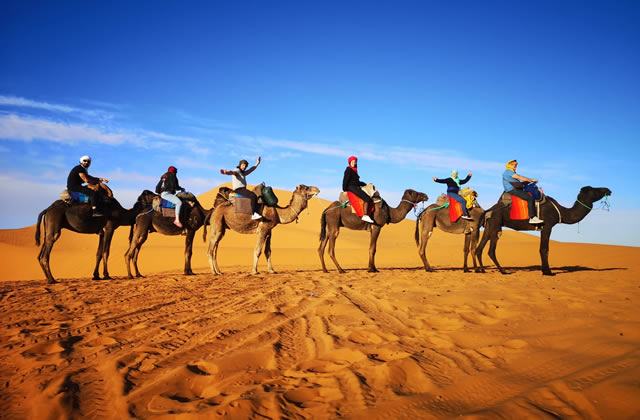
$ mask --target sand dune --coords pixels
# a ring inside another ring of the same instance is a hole
[[[538,237],[505,230],[497,254],[511,275],[502,276],[490,266],[488,274],[462,273],[462,236],[435,232],[429,244],[429,258],[437,272],[422,271],[413,236],[415,222],[409,220],[383,228],[376,257],[380,273],[367,273],[368,233],[341,230],[336,253],[347,273],[340,276],[327,258],[330,274],[321,273],[317,252],[320,213],[329,203],[315,198],[297,223],[276,227],[273,236],[273,262],[278,274],[249,275],[255,236],[229,233],[221,243],[218,260],[225,275],[214,277],[210,273],[200,230],[192,254],[195,276],[182,276],[184,237],[169,237],[154,233],[142,249],[139,265],[146,278],[127,280],[123,257],[129,230],[121,227],[114,238],[109,269],[115,281],[90,281],[98,237],[64,232],[52,251],[52,272],[62,283],[48,286],[36,260],[38,249],[33,242],[35,227],[0,231],[0,269],[1,341],[0,378],[5,389],[0,398],[1,418],[308,418],[496,418],[631,419],[640,417],[640,282],[640,248],[551,242],[550,261],[556,277],[543,277],[539,270]],[[205,207],[212,206],[215,190],[199,197]],[[291,193],[277,191],[282,205],[287,203]]]

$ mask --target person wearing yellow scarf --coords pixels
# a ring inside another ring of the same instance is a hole
[[[505,191],[512,195],[526,200],[528,204],[528,210],[530,219],[528,223],[535,224],[539,224],[544,222],[535,215],[535,202],[533,197],[515,185],[522,184],[522,182],[533,183],[537,183],[538,179],[533,179],[517,174],[516,171],[518,164],[517,160],[510,160],[506,165],[506,169],[503,174],[503,186]]]

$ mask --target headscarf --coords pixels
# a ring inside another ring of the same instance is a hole
[[[509,160],[511,161],[507,162],[506,167],[507,170],[510,170],[515,172],[515,165],[517,164],[517,160]]]
[[[350,168],[356,172],[357,174],[357,165],[356,167],[352,167],[351,164],[352,161],[356,161],[356,166],[357,164],[357,157],[353,156],[352,156],[348,158],[349,169]]]
[[[459,188],[460,186],[460,181],[459,176],[454,177],[453,174],[456,173],[454,174],[458,175],[458,171],[455,169],[454,168],[451,172],[451,177],[455,183],[456,183]]]
[[[87,155],[82,156],[79,160],[81,164],[82,163],[84,162],[82,161],[89,161],[87,162],[91,163],[91,157]]]
[[[171,166],[169,167],[167,172],[168,172],[172,173],[177,174],[177,168],[173,166]]]

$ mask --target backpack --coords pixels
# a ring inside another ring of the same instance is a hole
[[[277,197],[270,186],[265,186],[262,190],[262,199],[264,203],[268,206],[272,207],[277,205],[278,201]]]

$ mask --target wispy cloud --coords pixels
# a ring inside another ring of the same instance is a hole
[[[53,104],[45,102],[36,101],[20,97],[0,95],[0,105],[16,107],[22,107],[31,108],[67,114],[74,114],[80,117],[90,117],[103,119],[112,119],[113,115],[106,111],[98,109],[87,109],[74,107],[62,104]]]
[[[432,169],[473,168],[478,171],[495,171],[500,170],[504,167],[504,163],[474,159],[450,152],[441,150],[416,149],[384,146],[370,144],[364,145],[356,145],[348,148],[343,145],[324,143],[313,143],[263,137],[236,136],[239,140],[261,144],[265,148],[277,148],[342,158],[354,154],[361,158],[377,161],[391,162],[402,165],[410,165],[415,169],[425,168]]]
[[[137,144],[142,144],[143,140],[140,136],[130,133],[122,132],[118,133],[114,132],[104,132],[97,128],[82,124],[69,124],[47,120],[23,118],[13,114],[0,116],[0,138],[25,141],[31,141],[36,139],[68,144],[73,144],[77,142],[82,141],[112,145],[117,145],[126,142],[131,142]]]

